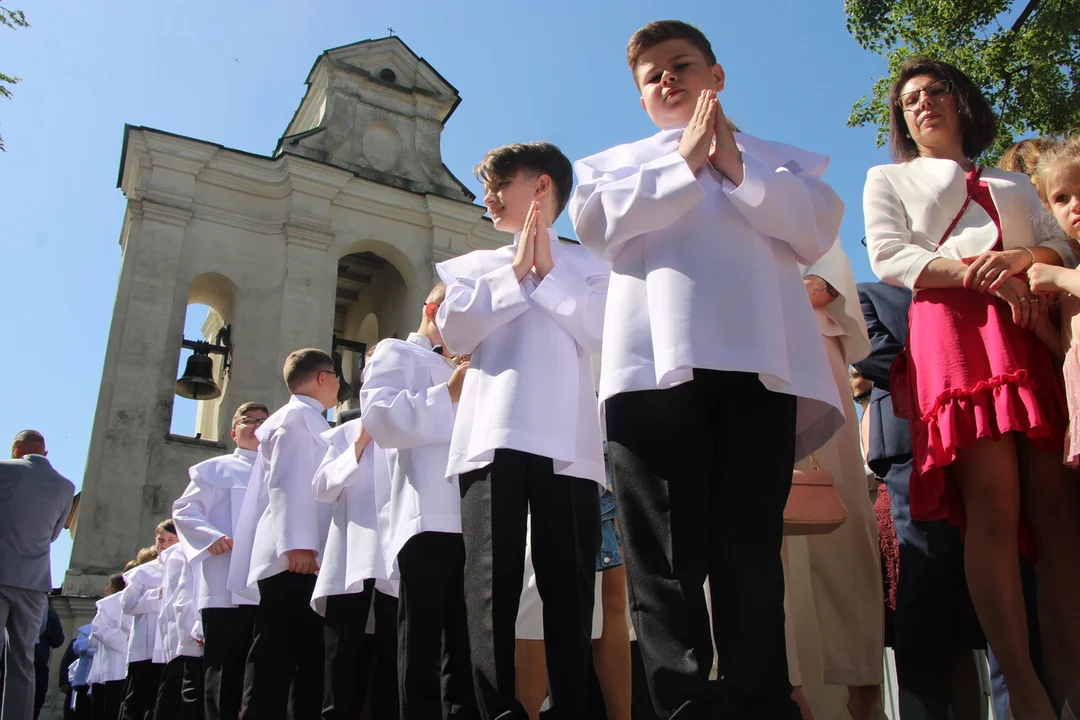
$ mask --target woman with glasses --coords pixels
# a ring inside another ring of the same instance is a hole
[[[1007,679],[1015,718],[1046,720],[1056,715],[1030,661],[1017,550],[1038,551],[1039,579],[1065,643],[1080,649],[1080,635],[1070,607],[1080,592],[1075,563],[1080,554],[1080,493],[1075,479],[1063,468],[1064,399],[1056,363],[1031,331],[1045,316],[1045,304],[1030,291],[1023,274],[1035,261],[1055,265],[1075,262],[1063,237],[1055,232],[1027,177],[975,164],[996,137],[996,118],[984,97],[964,73],[944,62],[917,58],[903,65],[890,93],[891,150],[896,163],[870,169],[863,194],[868,252],[874,271],[883,281],[913,289],[907,349],[892,374],[894,407],[909,418],[915,454],[909,496],[914,520],[948,519],[966,531],[965,568],[974,607]]]

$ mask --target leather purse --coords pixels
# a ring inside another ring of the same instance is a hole
[[[815,454],[810,454],[811,471],[794,470],[791,490],[784,511],[783,535],[788,536],[828,534],[836,529],[847,520],[849,514],[847,509],[835,488],[832,474],[821,469]]]

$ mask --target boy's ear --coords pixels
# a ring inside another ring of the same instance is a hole
[[[536,180],[536,189],[534,194],[534,198],[538,199],[545,196],[551,192],[552,181],[549,175],[545,174],[540,174]]]
[[[712,72],[716,85],[716,92],[721,92],[724,88],[726,76],[725,72],[721,65],[718,63],[713,65]]]

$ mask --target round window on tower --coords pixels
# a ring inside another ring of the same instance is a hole
[[[396,74],[392,69],[388,68],[383,68],[379,73],[379,78],[384,81],[392,83],[396,81]]]

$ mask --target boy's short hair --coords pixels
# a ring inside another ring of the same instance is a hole
[[[170,518],[165,520],[158,524],[155,533],[164,531],[175,535],[177,534],[175,525],[174,520]]]
[[[661,43],[673,39],[683,39],[687,41],[702,53],[707,63],[711,66],[717,63],[716,57],[709,41],[699,29],[687,23],[676,20],[653,21],[634,33],[627,46],[627,61],[631,71],[635,70],[643,53]]]
[[[425,305],[429,303],[441,304],[445,298],[446,294],[446,285],[440,281],[432,288],[425,301]]]
[[[533,142],[506,145],[488,151],[482,160],[474,169],[474,174],[480,182],[497,190],[511,182],[519,172],[524,172],[549,175],[554,186],[557,208],[556,217],[562,213],[568,203],[573,185],[573,169],[570,161],[557,146],[546,142]]]
[[[231,427],[235,429],[242,418],[252,411],[261,411],[269,415],[269,411],[266,405],[256,402],[250,401],[244,403],[238,407],[232,419]]]
[[[119,592],[125,589],[127,584],[122,574],[113,574],[108,577],[107,582],[108,586],[112,588],[117,592]]]
[[[315,377],[320,371],[336,372],[335,364],[333,358],[324,351],[314,348],[306,348],[294,351],[286,358],[283,370],[284,381],[291,391],[303,385]]]

